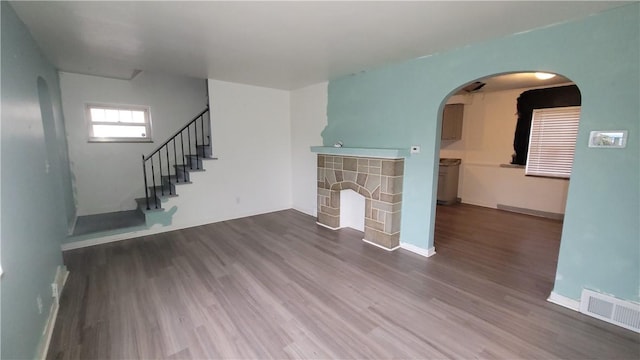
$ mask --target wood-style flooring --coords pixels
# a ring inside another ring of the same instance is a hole
[[[553,282],[561,226],[559,222],[464,205],[438,208],[435,257],[425,258],[402,249],[390,253],[362,242],[362,233],[351,229],[332,231],[315,224],[315,219],[293,210],[283,211],[65,252],[65,261],[71,273],[65,288],[48,358],[53,359],[209,358],[276,359],[293,358],[376,358],[469,358],[536,359],[559,358],[585,359],[640,358],[639,335],[545,301]]]

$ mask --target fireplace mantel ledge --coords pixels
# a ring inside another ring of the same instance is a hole
[[[409,149],[400,149],[388,148],[384,149],[380,148],[356,148],[342,147],[320,146],[311,146],[311,152],[321,154],[348,156],[373,157],[376,158],[383,158],[396,159],[409,157],[410,155]]]

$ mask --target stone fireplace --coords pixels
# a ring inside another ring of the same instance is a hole
[[[365,197],[364,226],[364,241],[368,242],[388,250],[394,250],[399,247],[404,163],[404,158],[382,158],[362,156],[323,154],[317,154],[317,222],[322,225],[334,229],[341,228],[340,219],[340,191],[350,189]]]

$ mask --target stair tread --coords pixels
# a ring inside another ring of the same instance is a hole
[[[183,181],[177,182],[171,181],[171,184],[175,185],[173,186],[184,185],[193,184],[193,182],[189,181]]]
[[[187,164],[179,164],[177,165],[172,165],[175,167],[185,167],[190,169],[190,166]],[[195,171],[195,168],[194,169]]]
[[[164,179],[162,180],[166,183],[168,182],[170,183],[174,186],[186,184],[192,184],[192,182],[190,181],[185,181],[182,179],[181,178],[180,182],[176,182],[178,181],[174,178],[175,179]]]
[[[218,158],[216,157],[211,157],[198,155],[197,157],[198,159],[209,160],[218,160]],[[186,154],[185,157],[194,157],[195,159],[196,155],[194,154]]]
[[[170,194],[166,193],[163,195],[159,192],[158,193],[157,191],[156,196],[162,199],[177,197],[180,195],[176,194]],[[152,194],[151,197],[153,196]]]
[[[168,186],[164,186],[164,195],[162,192],[162,188],[158,184],[155,189],[155,195],[154,193],[154,189],[153,187],[149,187],[149,195],[150,199],[152,199],[154,195],[155,196],[162,199],[164,198],[177,197],[178,195],[175,191],[175,186],[172,192],[174,193],[170,193],[169,190]]]
[[[198,172],[207,171],[204,169],[191,168],[187,165],[174,165],[175,168],[182,168],[187,171],[192,172]]]
[[[143,212],[164,211],[164,208],[162,208],[161,203],[162,202],[158,202],[159,208],[154,208],[156,203],[151,196],[150,200],[149,198],[149,205],[150,209],[146,209],[147,205],[146,202],[146,198],[142,197],[144,198],[136,198],[135,200],[138,205],[139,210]]]

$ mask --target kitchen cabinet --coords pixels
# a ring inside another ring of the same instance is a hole
[[[461,159],[440,159],[438,184],[437,191],[437,203],[443,205],[449,205],[457,203],[458,192],[459,170]]]
[[[460,140],[462,137],[462,131],[464,108],[464,104],[449,104],[445,106],[443,113],[441,140]]]

